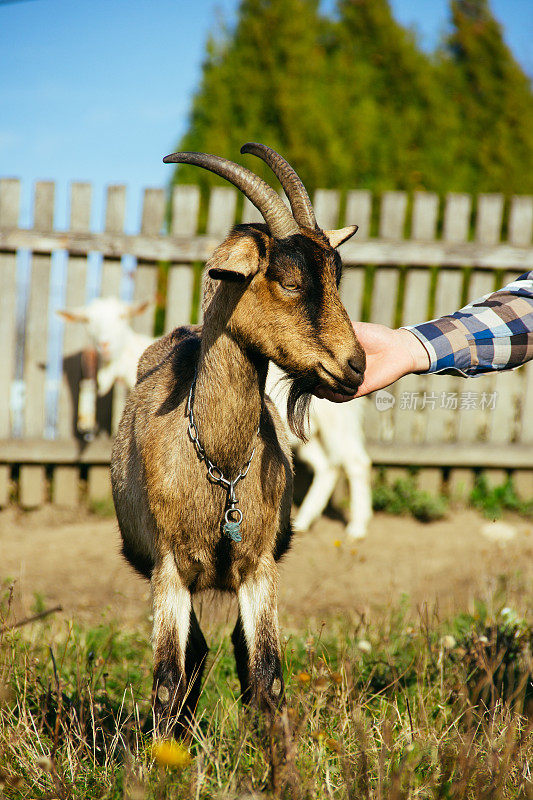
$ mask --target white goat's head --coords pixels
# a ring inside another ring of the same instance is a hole
[[[103,361],[107,363],[119,358],[125,347],[131,331],[129,322],[132,317],[145,311],[150,301],[134,304],[130,304],[115,297],[95,298],[85,306],[69,309],[59,310],[57,313],[66,320],[70,322],[81,322],[86,324],[89,336]]]

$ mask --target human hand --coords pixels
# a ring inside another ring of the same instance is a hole
[[[430,365],[429,355],[419,339],[409,331],[404,329],[392,329],[380,324],[357,322],[352,322],[355,333],[366,354],[366,367],[363,381],[356,394],[351,397],[336,393],[325,387],[318,387],[315,394],[334,402],[344,402],[355,397],[360,397],[387,386],[409,373],[426,371]]]

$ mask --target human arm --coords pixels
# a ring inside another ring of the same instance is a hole
[[[355,332],[366,353],[367,363],[364,380],[355,396],[359,397],[386,386],[408,373],[441,372],[458,374],[465,377],[478,375],[488,371],[514,368],[533,358],[533,271],[530,271],[500,290],[473,302],[453,314],[428,322],[395,330],[372,323],[353,323]],[[317,395],[339,403],[350,398],[319,388]]]

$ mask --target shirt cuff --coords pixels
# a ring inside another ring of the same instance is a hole
[[[430,364],[429,368],[421,374],[444,372],[465,376],[476,374],[478,362],[475,343],[469,335],[468,329],[459,322],[449,317],[445,317],[438,320],[411,326],[402,326],[418,338],[428,353]]]

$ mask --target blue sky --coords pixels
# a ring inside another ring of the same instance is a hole
[[[63,227],[66,217],[68,184],[72,180],[90,180],[94,186],[94,224],[100,226],[104,188],[108,183],[126,183],[129,189],[127,230],[134,230],[138,224],[140,191],[145,186],[164,186],[171,168],[160,163],[163,156],[172,151],[185,127],[190,100],[199,79],[206,37],[220,18],[232,20],[238,0],[197,0],[190,2],[175,0],[37,0],[8,3],[0,3],[0,176],[20,177],[23,182],[23,223],[29,224],[32,186],[36,179],[51,179],[57,181],[56,226]],[[506,39],[528,73],[533,76],[533,3],[529,0],[492,0],[493,11],[504,26]],[[401,22],[416,29],[425,48],[432,49],[447,28],[447,0],[391,0],[394,13]],[[331,8],[334,0],[327,0],[323,6]]]

